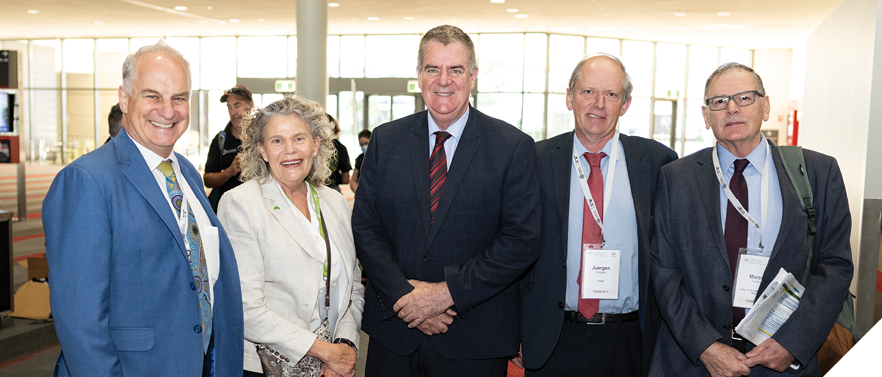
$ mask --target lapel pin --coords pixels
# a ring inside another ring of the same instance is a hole
[[[277,206],[276,207],[275,205],[274,210],[278,210],[281,208]]]

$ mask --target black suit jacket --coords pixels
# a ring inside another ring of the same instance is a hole
[[[536,369],[544,365],[556,346],[564,319],[565,312],[567,240],[571,173],[574,131],[536,143],[541,198],[543,207],[541,254],[534,267],[522,281],[522,350],[524,364],[527,368]],[[655,141],[633,136],[619,135],[626,161],[637,222],[638,237],[639,299],[640,312],[645,324],[644,339],[644,364],[648,363],[660,321],[649,286],[649,267],[650,239],[652,235],[651,211],[658,174],[660,167],[678,158],[673,150]]]
[[[709,373],[698,358],[714,341],[731,344],[732,312],[732,280],[721,220],[719,186],[712,161],[712,148],[708,148],[663,167],[659,180],[654,220],[657,232],[653,242],[651,265],[652,278],[664,322],[659,333],[650,376],[704,376]],[[799,307],[773,337],[805,367],[799,371],[788,369],[783,375],[821,375],[814,354],[826,338],[842,306],[853,274],[850,243],[851,218],[843,180],[836,159],[819,153],[804,149],[806,168],[813,194],[813,204],[817,215],[813,249],[816,270],[809,276]],[[763,292],[782,267],[801,280],[807,259],[807,217],[800,207],[798,197],[774,146],[771,150],[777,172],[782,199],[782,218],[778,235],[758,293]],[[774,371],[758,366],[751,369],[751,376],[780,375]]]
[[[358,256],[370,280],[366,292],[363,328],[371,337],[395,353],[405,356],[414,352],[425,335],[416,329],[409,329],[391,308],[398,300],[413,289],[407,279],[435,282],[447,281],[458,314],[447,333],[430,337],[443,357],[454,359],[474,359],[511,356],[518,352],[520,297],[516,281],[537,257],[540,220],[539,190],[535,172],[535,148],[532,138],[510,125],[471,108],[467,122],[451,163],[435,214],[434,224],[430,224],[428,113],[424,111],[380,126],[375,129],[362,168],[353,211],[353,230]]]

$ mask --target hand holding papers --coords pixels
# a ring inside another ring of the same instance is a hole
[[[756,301],[747,315],[736,327],[736,332],[754,344],[758,345],[775,334],[778,329],[784,324],[792,313],[797,309],[800,299],[804,293],[804,288],[793,275],[782,268],[774,279]]]

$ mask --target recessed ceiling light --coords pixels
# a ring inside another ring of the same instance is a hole
[[[685,17],[687,13],[677,12],[673,14],[675,15],[673,16],[680,17]]]
[[[415,18],[413,17],[403,17],[403,19],[408,20],[412,20]]]
[[[102,25],[105,24],[101,21],[94,21],[94,25]]]
[[[524,14],[517,14],[516,13],[515,18],[523,19],[528,17],[528,15]]]
[[[511,13],[517,13],[519,10],[515,8],[509,8],[505,10],[508,12]]]
[[[338,3],[328,3],[328,7],[338,7],[341,5]]]
[[[232,23],[239,23],[242,21],[239,19],[230,19],[229,22]]]
[[[491,3],[495,3],[500,4],[498,3],[503,3],[506,1],[504,0],[491,0]]]
[[[367,20],[374,21],[380,20],[379,19],[379,17],[368,17]]]
[[[188,9],[188,7],[186,6],[175,6],[174,9],[178,11],[187,11]]]
[[[214,8],[211,6],[207,6],[206,8],[207,10],[211,10]]]
[[[730,16],[730,12],[717,12],[717,16]]]
[[[37,14],[40,12],[37,10],[28,10],[27,13],[30,14]]]

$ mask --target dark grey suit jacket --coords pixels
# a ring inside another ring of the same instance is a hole
[[[698,358],[714,341],[731,344],[732,312],[732,281],[720,215],[720,193],[712,161],[712,148],[707,148],[662,168],[654,213],[656,230],[652,252],[651,273],[663,320],[654,354],[650,376],[703,376],[709,374]],[[814,207],[817,212],[817,230],[813,246],[816,269],[810,275],[799,307],[773,337],[805,367],[799,371],[789,369],[782,374],[820,375],[815,353],[826,338],[840,310],[851,280],[853,271],[850,243],[851,218],[845,189],[839,167],[834,158],[805,149],[806,168],[814,196]],[[759,292],[763,291],[781,267],[800,279],[805,269],[807,254],[806,234],[807,228],[806,215],[801,209],[794,189],[786,173],[777,150],[774,146],[771,150],[777,171],[783,203],[782,223]],[[758,366],[751,369],[751,376],[780,375],[774,371]]]
[[[566,266],[571,167],[574,131],[536,143],[540,187],[543,209],[543,217],[540,256],[533,268],[522,281],[522,351],[524,363],[527,368],[536,369],[544,365],[557,343],[564,319],[564,308],[566,288]],[[638,236],[639,302],[640,312],[645,324],[644,339],[644,364],[648,363],[660,321],[649,286],[649,248],[652,231],[651,212],[658,174],[660,167],[678,158],[673,150],[655,141],[633,136],[619,135],[628,168],[628,173],[637,221]]]
[[[363,329],[375,340],[399,355],[406,356],[413,353],[425,336],[416,329],[409,329],[391,308],[398,300],[413,289],[407,279],[431,282],[447,281],[458,314],[447,333],[430,337],[440,354],[449,359],[480,359],[512,356],[518,352],[520,295],[516,281],[537,258],[540,221],[539,191],[535,171],[535,149],[533,139],[513,126],[471,108],[443,187],[432,224],[430,220],[428,113],[424,111],[380,126],[374,132],[363,163],[353,211],[352,227],[358,256],[370,280],[366,291]]]

